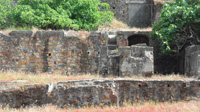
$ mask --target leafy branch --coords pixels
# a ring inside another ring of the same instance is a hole
[[[200,1],[198,0],[177,0],[168,4],[164,4],[163,8],[161,12],[161,17],[159,22],[154,24],[153,25],[153,30],[151,34],[151,37],[154,38],[158,38],[161,40],[162,44],[162,51],[164,52],[169,51],[178,52],[186,47],[186,46],[194,44],[199,44],[200,42]]]

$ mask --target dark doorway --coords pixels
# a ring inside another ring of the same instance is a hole
[[[143,43],[146,43],[147,46],[149,46],[149,40],[148,36],[140,34],[135,34],[133,35],[128,37],[128,44],[129,46]]]

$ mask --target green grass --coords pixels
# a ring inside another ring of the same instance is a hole
[[[25,26],[23,27],[16,27],[12,26],[7,28],[4,30],[9,30],[13,31],[17,30],[21,31],[22,30],[33,30],[34,27]]]
[[[35,32],[39,30],[38,28],[34,27],[25,26],[23,27],[16,27],[13,26],[9,27],[1,31],[2,32],[7,35],[10,35],[8,34],[12,31],[31,31]]]

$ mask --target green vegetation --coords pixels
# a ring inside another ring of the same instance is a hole
[[[111,22],[114,14],[113,13],[109,11],[110,6],[106,3],[102,3],[101,4],[99,0],[19,0],[18,5],[14,6],[14,4],[13,0],[2,0],[1,2],[0,0],[1,5],[0,6],[0,29],[4,29],[11,26],[20,27],[26,26],[31,27],[36,27],[44,29],[71,29],[78,30],[82,29],[87,30],[92,30],[97,29],[99,25],[103,25],[106,21]]]
[[[12,11],[12,7],[14,4],[13,0],[0,0],[0,29],[4,28],[10,25],[10,21],[7,20],[11,17],[8,16],[11,15]]]
[[[168,3],[170,4],[165,4],[161,12],[161,17],[159,22],[154,24],[153,26],[153,30],[151,36],[151,37],[158,38],[159,38],[162,43],[162,51],[166,52],[167,51],[179,52],[179,51],[183,49],[189,45],[195,44],[195,45],[200,43],[200,1],[198,0],[177,0],[175,1]]]

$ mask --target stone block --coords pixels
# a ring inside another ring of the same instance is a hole
[[[200,52],[200,46],[198,45],[194,45],[187,47],[185,50],[185,66],[184,73],[190,76],[197,76],[195,77],[199,76],[200,72],[200,65],[199,67],[200,63],[200,54],[199,56]]]

